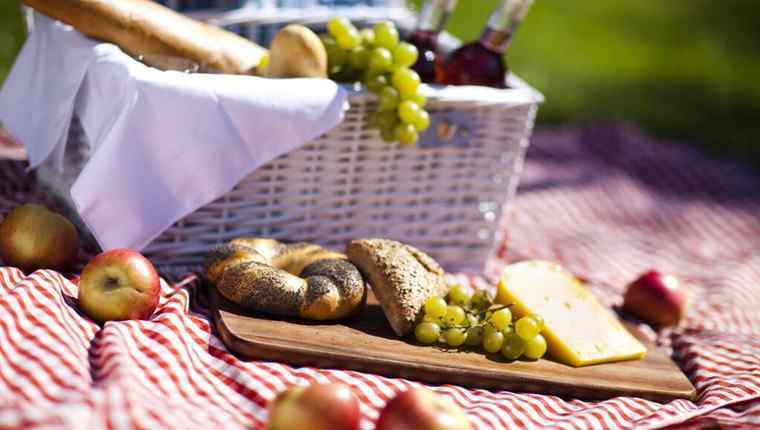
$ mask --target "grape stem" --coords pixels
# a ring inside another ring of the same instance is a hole
[[[493,306],[484,310],[480,310],[476,312],[472,312],[472,310],[468,308],[464,308],[465,314],[474,316],[479,319],[484,319],[489,313],[493,313],[503,309],[512,307],[515,304],[505,304],[507,305]]]

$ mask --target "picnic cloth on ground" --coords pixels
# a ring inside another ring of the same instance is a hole
[[[91,156],[71,188],[71,196],[80,215],[103,249],[126,247],[140,249],[180,218],[226,193],[244,177],[261,165],[304,144],[330,130],[342,120],[347,97],[347,92],[328,79],[266,79],[257,77],[166,72],[145,66],[125,54],[115,45],[86,38],[70,27],[36,14],[34,27],[0,92],[0,120],[25,147],[33,168],[46,160],[61,168],[72,114],[79,116],[90,147]]]
[[[491,272],[508,261],[526,258],[557,260],[591,283],[594,293],[609,306],[620,302],[625,283],[651,266],[680,275],[696,285],[692,308],[681,328],[648,334],[669,350],[699,391],[697,402],[679,400],[663,404],[626,396],[593,403],[544,395],[464,388],[450,385],[432,387],[436,392],[449,397],[466,410],[476,429],[560,428],[564,429],[689,428],[760,428],[760,176],[737,163],[712,161],[687,146],[671,144],[653,144],[649,138],[627,127],[603,126],[584,129],[539,130],[532,142],[516,201],[503,221],[509,237],[492,260]],[[288,385],[338,380],[353,387],[361,401],[362,429],[371,429],[381,407],[396,393],[418,384],[413,381],[351,371],[298,368],[274,362],[242,361],[228,352],[210,325],[202,287],[191,277],[172,285],[164,282],[160,307],[149,321],[108,322],[102,329],[76,310],[77,283],[53,271],[38,271],[26,277],[13,267],[0,269],[0,427],[151,429],[265,428],[267,402]],[[30,199],[31,186],[18,162],[0,163],[0,212],[5,213],[14,205]],[[492,288],[494,284],[479,276],[459,275],[463,281]]]

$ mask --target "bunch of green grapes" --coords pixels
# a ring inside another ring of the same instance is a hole
[[[541,358],[546,353],[547,343],[541,332],[544,327],[543,319],[537,315],[528,315],[515,320],[508,306],[495,304],[484,290],[471,295],[461,286],[453,286],[445,297],[431,297],[424,305],[424,318],[415,328],[415,337],[420,343],[428,345],[440,343],[453,347],[465,345],[475,347],[481,346],[488,353],[500,353],[510,361],[523,357],[534,360]]]
[[[370,126],[379,129],[382,139],[387,142],[397,141],[406,145],[414,145],[418,140],[418,134],[430,126],[430,116],[424,108],[426,100],[419,92],[420,78],[418,74],[409,68],[417,61],[418,52],[415,46],[408,43],[399,41],[399,33],[392,22],[384,21],[377,24],[372,28],[357,30],[347,18],[337,17],[330,20],[327,26],[329,34],[322,35],[321,39],[328,55],[329,78],[339,82],[354,82],[361,81],[365,87],[379,97],[379,109],[371,114],[368,120]]]

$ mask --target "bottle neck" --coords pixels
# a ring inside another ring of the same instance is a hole
[[[508,47],[516,30],[529,10],[532,0],[502,0],[501,5],[490,15],[487,25],[480,38],[480,43],[490,50],[500,53],[504,53]]]
[[[417,30],[438,34],[444,29],[451,13],[456,4],[457,0],[428,0],[425,3],[420,13],[419,20],[417,26]]]
[[[490,28],[486,28],[481,35],[479,42],[488,49],[501,54],[505,53],[512,39],[512,35],[511,31],[505,30],[501,31]]]

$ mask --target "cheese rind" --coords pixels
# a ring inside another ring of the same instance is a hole
[[[614,314],[597,300],[589,290],[575,277],[557,264],[535,260],[512,264],[506,268],[500,281],[496,301],[503,304],[512,304],[511,312],[518,317],[530,314],[537,314],[544,318],[545,327],[542,333],[547,341],[549,355],[561,362],[577,367],[594,364],[643,358],[647,349],[626,330]]]

